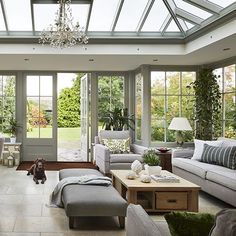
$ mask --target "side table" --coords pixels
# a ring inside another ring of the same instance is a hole
[[[166,171],[172,172],[172,154],[171,150],[165,153],[159,152],[157,149],[157,154],[159,157],[161,162],[160,165],[161,166],[163,170],[168,170]]]

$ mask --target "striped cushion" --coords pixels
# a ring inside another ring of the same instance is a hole
[[[201,161],[204,162],[219,165],[224,166],[231,169],[235,169],[236,167],[236,146],[222,147],[217,147],[204,144],[204,149],[201,157]]]

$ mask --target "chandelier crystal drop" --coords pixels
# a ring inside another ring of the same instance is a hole
[[[39,43],[44,44],[42,45],[49,44],[55,48],[69,48],[77,44],[87,44],[88,42],[88,38],[84,31],[85,30],[81,27],[80,26],[78,21],[75,26],[73,23],[72,11],[70,7],[71,0],[60,0],[58,1],[59,5],[59,9],[56,13],[56,16],[54,24],[50,24],[48,28],[43,30],[40,35]]]

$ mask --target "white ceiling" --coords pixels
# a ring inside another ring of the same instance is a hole
[[[0,44],[0,70],[39,70],[62,71],[124,71],[136,69],[142,64],[161,65],[200,65],[212,63],[232,57],[236,56],[236,19],[223,26],[206,34],[199,38],[184,45],[171,45],[165,44],[157,45],[153,44],[149,45],[93,45],[79,46],[68,49],[53,49],[47,46],[45,47],[37,44]],[[155,63],[153,59],[159,59]],[[225,48],[231,49],[224,51]],[[95,61],[90,61],[91,58]],[[24,59],[30,59],[27,61]]]

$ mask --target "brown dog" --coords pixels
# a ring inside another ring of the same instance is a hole
[[[41,184],[45,184],[44,183],[46,180],[47,179],[45,174],[45,170],[44,166],[45,160],[41,158],[37,158],[34,163],[30,168],[28,171],[27,175],[33,174],[31,175],[33,175],[33,179],[37,185],[38,183],[39,185],[39,181],[37,180],[41,180]]]

